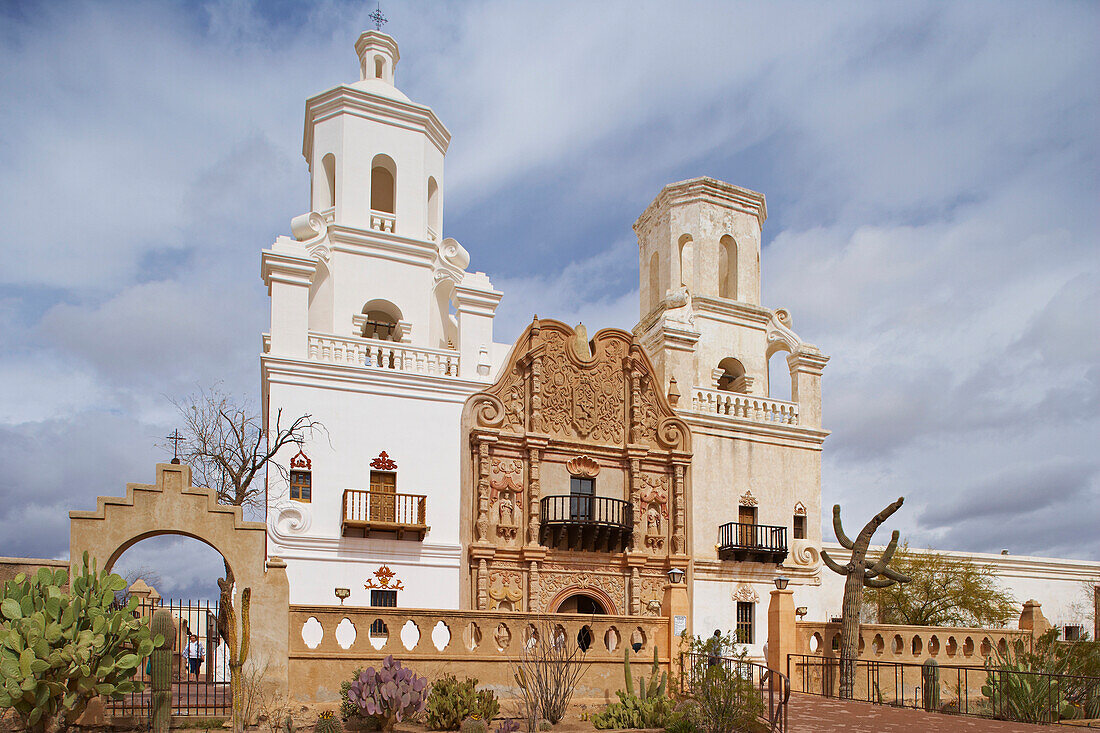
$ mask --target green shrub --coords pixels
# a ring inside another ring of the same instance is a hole
[[[363,666],[356,669],[351,677],[341,683],[340,708],[340,716],[343,721],[348,722],[363,719],[358,706],[350,700],[349,695],[350,690],[353,683],[358,680],[364,670]]]
[[[748,663],[747,650],[743,648],[730,665],[720,664],[695,671],[691,702],[686,708],[686,712],[700,733],[732,733],[736,731],[755,730],[765,713],[763,701],[752,681],[737,674],[735,670]]]
[[[41,568],[30,578],[22,573],[4,584],[0,608],[0,709],[13,708],[27,730],[63,729],[75,723],[91,699],[99,695],[112,700],[142,689],[142,683],[134,678],[142,662],[164,638],[150,638],[149,627],[134,615],[138,600],[133,597],[125,607],[114,606],[115,593],[127,587],[122,577],[105,571],[97,573],[95,562],[89,567],[88,553],[83,554],[83,570],[67,589],[67,571]]]
[[[666,724],[665,729],[666,733],[698,733],[698,728],[689,715],[677,714],[670,722]]]
[[[430,730],[459,730],[464,720],[472,717],[488,723],[499,714],[500,706],[494,693],[488,690],[477,691],[478,679],[468,678],[460,681],[453,675],[447,674],[434,682],[429,693],[426,711],[426,724]]]

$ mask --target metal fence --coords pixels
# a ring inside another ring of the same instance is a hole
[[[206,601],[167,601],[159,604],[156,608],[166,608],[173,614],[176,630],[172,646],[172,716],[229,716],[231,709],[228,650],[217,633],[218,603]],[[106,706],[108,715],[118,717],[150,717],[152,694],[148,661],[144,659],[136,677],[144,683],[142,691],[128,694],[120,699],[108,701]],[[188,644],[191,633],[196,635],[203,655],[196,660],[189,658]],[[143,604],[135,613],[148,616],[153,609]]]
[[[728,675],[735,676],[748,682],[760,697],[765,710],[759,719],[769,726],[769,730],[781,733],[788,729],[788,703],[791,691],[791,685],[787,675],[760,664],[741,659],[696,652],[688,652],[680,655],[681,678],[681,693],[691,694],[716,667]]]
[[[980,666],[944,666],[928,667],[915,663],[858,659],[854,663],[852,700],[950,714],[957,714],[1028,723],[1058,723],[1100,718],[1100,678],[1033,671],[1023,671]],[[794,691],[834,698],[839,697],[840,659],[791,654],[787,659],[787,672]]]

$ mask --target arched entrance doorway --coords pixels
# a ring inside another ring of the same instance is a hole
[[[591,595],[580,593],[575,593],[568,596],[561,601],[555,610],[556,613],[575,613],[587,615],[606,615],[608,611],[599,599]]]

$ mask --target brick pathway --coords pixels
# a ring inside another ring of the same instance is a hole
[[[967,716],[956,716],[857,702],[842,702],[835,699],[792,693],[789,704],[789,733],[918,733],[1003,733],[1041,731],[1056,733],[1060,730],[1071,731],[1077,729],[1058,726],[1044,726],[989,720]]]

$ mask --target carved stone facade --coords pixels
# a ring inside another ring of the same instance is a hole
[[[631,335],[621,330],[605,329],[589,341],[582,325],[574,329],[560,322],[535,320],[518,340],[494,385],[468,398],[463,413],[463,437],[466,448],[461,501],[466,564],[461,595],[463,606],[483,611],[501,608],[552,613],[577,594],[600,605],[606,613],[660,615],[670,566],[688,567],[685,498],[691,458],[690,431],[672,410],[647,356]],[[590,495],[571,496],[572,478],[587,482]],[[605,541],[608,525],[614,525],[622,544]],[[559,520],[568,528],[552,536],[546,523]],[[600,520],[598,529],[585,526],[580,516]],[[593,536],[592,546],[579,546],[576,537]]]

